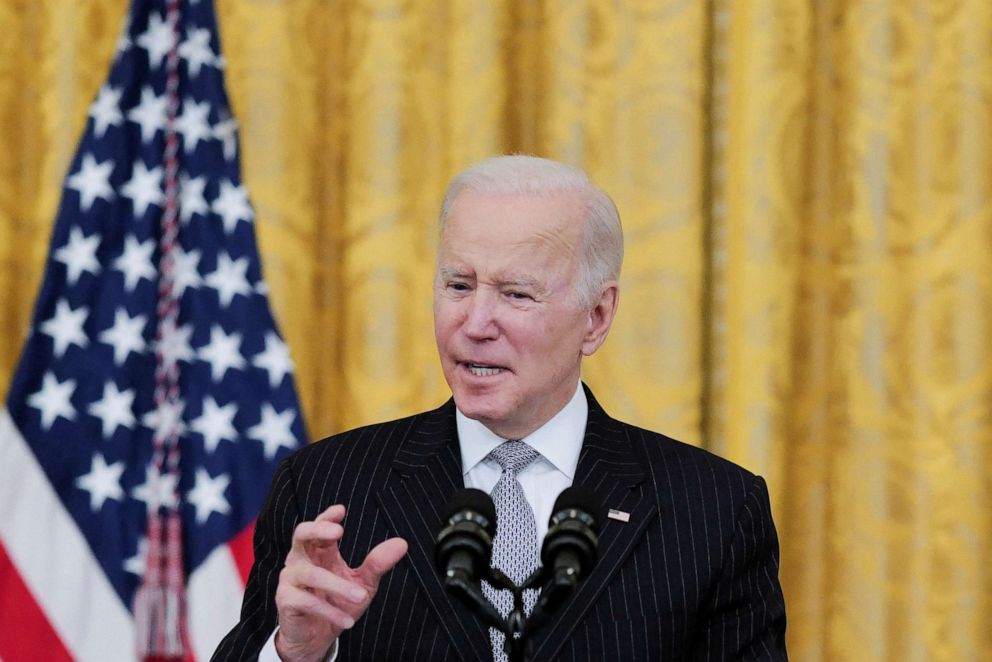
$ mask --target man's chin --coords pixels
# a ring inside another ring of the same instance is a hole
[[[455,403],[461,413],[468,418],[475,420],[487,425],[501,421],[507,418],[509,412],[507,407],[502,404],[498,396],[493,394],[462,393],[456,392],[454,396]]]
[[[505,418],[505,412],[498,408],[492,406],[491,403],[474,403],[472,398],[465,399],[465,398],[460,399],[456,397],[455,400],[456,405],[461,413],[468,418],[485,424],[495,422]]]

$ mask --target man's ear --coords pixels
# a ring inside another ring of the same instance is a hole
[[[586,333],[583,338],[582,354],[589,357],[602,345],[606,338],[617,310],[619,298],[619,290],[617,281],[608,281],[603,285],[598,299],[588,313]]]

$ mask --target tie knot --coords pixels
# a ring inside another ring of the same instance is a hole
[[[524,442],[518,441],[508,441],[503,443],[490,452],[488,457],[500,465],[504,472],[508,472],[514,476],[539,457],[540,453]]]

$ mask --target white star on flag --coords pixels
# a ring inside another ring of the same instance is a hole
[[[103,136],[109,126],[119,126],[123,119],[120,107],[120,102],[122,90],[105,85],[99,92],[97,97],[90,109],[89,115],[94,121],[94,134],[98,137]]]
[[[213,64],[216,58],[210,44],[211,35],[208,29],[192,29],[178,50],[179,55],[187,61],[190,74],[194,77],[198,75],[202,66]]]
[[[147,346],[143,336],[143,330],[147,322],[146,317],[141,315],[132,318],[122,306],[115,311],[115,317],[113,326],[101,332],[99,338],[102,343],[109,345],[113,348],[115,365],[122,366],[130,352],[140,353]]]
[[[198,248],[186,252],[177,246],[174,255],[174,293],[177,298],[181,297],[187,288],[198,288],[203,284],[198,268],[199,261],[201,257],[201,252]]]
[[[180,436],[185,430],[185,425],[182,419],[185,402],[180,399],[175,402],[165,402],[147,412],[142,418],[142,425],[152,429],[158,438],[168,438],[172,432]]]
[[[222,218],[224,230],[229,234],[233,232],[239,220],[251,221],[253,215],[248,199],[247,190],[241,185],[235,186],[231,181],[221,181],[219,193],[212,205],[212,210]]]
[[[124,462],[118,462],[108,465],[100,454],[96,453],[93,457],[90,472],[79,477],[75,482],[76,486],[90,493],[90,507],[94,512],[99,510],[108,498],[119,502],[125,494],[120,484],[120,479],[125,467]]]
[[[143,502],[146,506],[146,510],[150,510],[154,507],[176,508],[178,504],[176,485],[176,477],[170,474],[162,475],[156,467],[150,466],[145,478],[145,482],[133,488],[130,495],[133,499]]]
[[[193,328],[189,325],[183,325],[176,327],[166,324],[163,330],[162,338],[154,343],[156,352],[162,353],[164,363],[168,364],[181,361],[189,362],[193,360],[195,355],[190,344]]]
[[[89,236],[84,236],[80,227],[73,227],[70,231],[70,235],[67,243],[53,253],[54,259],[67,267],[67,281],[71,286],[76,283],[83,272],[88,272],[95,275],[100,271],[100,264],[95,255],[101,239],[100,235],[95,233]]]
[[[217,290],[220,301],[224,307],[229,307],[235,295],[239,294],[247,296],[252,293],[251,287],[246,278],[248,262],[244,257],[232,261],[227,254],[219,252],[216,270],[205,277],[205,282],[211,287]]]
[[[125,51],[132,45],[129,35],[131,27],[131,17],[128,16],[123,30],[116,44],[115,51],[118,55],[122,54]]]
[[[203,409],[201,415],[191,423],[192,430],[201,434],[204,438],[204,445],[207,452],[213,453],[222,439],[233,441],[237,438],[237,432],[233,424],[233,420],[237,412],[236,403],[232,402],[222,407],[218,405],[215,399],[208,395],[203,399]]]
[[[27,403],[41,412],[41,425],[46,430],[50,430],[55,420],[59,416],[71,421],[75,419],[76,411],[70,402],[76,386],[76,380],[67,378],[64,382],[59,382],[53,373],[49,371],[44,375],[42,389],[28,396]]]
[[[41,324],[39,330],[53,338],[53,351],[56,357],[63,357],[71,343],[83,348],[88,345],[89,339],[83,328],[88,314],[88,308],[83,306],[73,310],[66,299],[59,299],[56,304],[56,309],[53,317]]]
[[[207,181],[205,177],[198,177],[192,178],[184,176],[180,182],[180,218],[183,223],[189,223],[195,213],[205,217],[209,211],[209,207],[206,201],[204,194],[205,188]]]
[[[262,441],[266,458],[273,458],[281,447],[291,447],[294,443],[294,437],[291,431],[291,427],[296,413],[290,408],[278,414],[270,403],[264,402],[261,408],[261,421],[247,431],[249,438]]]
[[[164,193],[162,189],[162,180],[163,170],[160,166],[149,169],[140,158],[134,164],[131,179],[122,186],[121,190],[125,197],[132,200],[135,217],[140,219],[145,213],[150,204],[161,206],[164,200]]]
[[[190,98],[186,98],[183,105],[183,112],[176,120],[176,128],[183,135],[184,149],[187,154],[192,153],[200,141],[212,138],[212,131],[208,119],[210,105],[208,101],[198,102],[194,101]]]
[[[157,131],[165,129],[167,120],[167,100],[165,96],[157,96],[151,87],[146,86],[142,89],[140,103],[128,112],[127,116],[129,120],[139,125],[141,130],[141,138],[143,143],[148,143],[152,141]]]
[[[186,499],[194,505],[196,510],[196,519],[199,524],[205,523],[211,513],[215,512],[223,514],[227,514],[230,510],[230,506],[224,494],[230,483],[230,479],[225,473],[212,478],[204,468],[197,468],[194,488],[188,492]]]
[[[113,189],[110,184],[110,177],[113,171],[114,161],[110,159],[98,163],[92,154],[85,154],[78,171],[67,178],[66,187],[78,192],[80,196],[80,209],[85,212],[89,211],[97,197],[109,201],[113,196]]]
[[[127,558],[124,562],[123,566],[126,572],[141,577],[145,571],[147,563],[148,541],[147,537],[142,536],[139,540],[136,552],[132,557]]]
[[[266,334],[264,351],[254,356],[252,360],[252,364],[267,371],[269,376],[270,385],[273,389],[278,386],[286,375],[292,372],[294,366],[287,346],[274,332],[270,331]]]
[[[219,325],[214,325],[211,329],[211,337],[209,343],[198,350],[199,359],[210,363],[213,381],[220,381],[229,368],[243,369],[247,363],[241,353],[240,348],[242,337],[240,333],[234,332],[227,335]]]
[[[130,429],[134,427],[135,419],[132,409],[135,393],[131,390],[120,390],[112,380],[105,383],[102,399],[91,404],[88,410],[90,414],[101,419],[103,438],[110,439],[118,426]]]
[[[130,292],[134,290],[141,278],[147,278],[152,282],[157,275],[157,271],[152,261],[152,257],[155,247],[154,243],[151,239],[141,243],[132,235],[127,235],[123,252],[113,263],[114,268],[123,273],[125,280],[125,289]]]
[[[237,131],[238,125],[236,120],[229,115],[223,115],[221,120],[214,127],[214,138],[221,141],[223,146],[223,152],[225,160],[231,161],[235,158],[237,147]]]
[[[137,44],[147,51],[151,68],[156,69],[160,67],[164,58],[171,48],[174,41],[173,31],[167,21],[157,14],[150,14],[147,30],[137,38]]]

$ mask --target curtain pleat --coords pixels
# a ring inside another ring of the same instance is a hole
[[[708,0],[335,0],[218,0],[228,86],[241,133],[244,176],[256,209],[259,240],[276,316],[290,345],[309,430],[313,438],[433,406],[447,397],[431,334],[431,287],[438,206],[446,181],[458,170],[493,153],[532,152],[581,166],[615,197],[627,239],[619,315],[605,347],[586,364],[584,376],[611,414],[718,452],[769,478],[781,543],[791,656],[797,660],[992,660],[992,573],[987,562],[992,539],[992,277],[992,7],[988,0]],[[126,0],[10,0],[0,4],[0,381],[8,384],[29,322],[66,169],[122,28]]]

